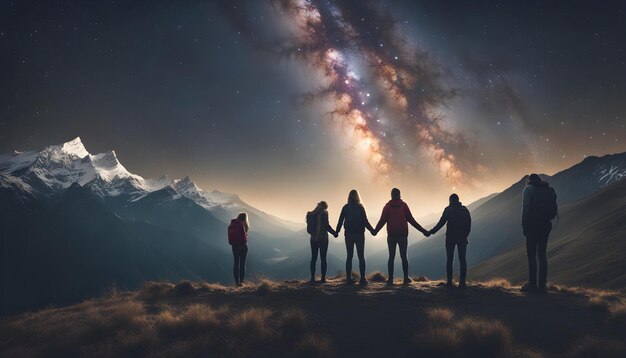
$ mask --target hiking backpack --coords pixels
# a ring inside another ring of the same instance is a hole
[[[448,224],[454,231],[458,233],[469,234],[471,227],[471,218],[469,210],[464,206],[458,207],[453,207],[450,213],[448,220]]]
[[[230,245],[241,245],[246,243],[246,235],[243,223],[242,222],[233,220],[230,224],[228,228],[228,240]]]
[[[317,233],[317,226],[319,218],[320,213],[307,213],[306,217],[307,229],[307,233],[311,235],[316,235]]]
[[[535,187],[534,197],[532,204],[532,216],[540,220],[551,220],[555,218],[558,213],[557,196],[555,190],[551,187]]]

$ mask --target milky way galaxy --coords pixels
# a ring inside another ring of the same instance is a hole
[[[424,51],[408,43],[398,32],[395,19],[371,2],[342,2],[330,3],[326,1],[287,0],[275,2],[276,7],[296,25],[297,31],[293,37],[282,43],[278,50],[282,55],[295,56],[318,70],[323,77],[324,87],[306,95],[304,99],[329,101],[333,104],[331,122],[341,127],[347,136],[351,138],[353,147],[364,152],[370,165],[380,177],[387,177],[398,172],[416,170],[424,165],[419,158],[422,153],[435,164],[440,174],[452,184],[462,184],[464,179],[463,172],[464,165],[455,152],[467,146],[461,136],[443,128],[440,124],[443,119],[438,110],[456,91],[445,87],[441,80],[440,69]]]

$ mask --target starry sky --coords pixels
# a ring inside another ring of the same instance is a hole
[[[319,200],[328,200],[332,219],[352,187],[359,189],[374,221],[394,185],[400,188],[417,216],[440,211],[451,192],[458,192],[465,203],[504,189],[529,172],[553,174],[590,156],[626,151],[626,3],[619,1],[333,1],[279,0],[237,1],[0,1],[0,151],[33,150],[79,137],[92,154],[114,149],[127,170],[146,177],[190,175],[200,187],[237,193],[250,204],[282,217],[298,221]]]

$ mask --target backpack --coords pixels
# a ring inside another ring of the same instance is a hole
[[[458,233],[469,234],[471,227],[471,218],[469,210],[464,206],[460,206],[458,207],[452,207],[449,215],[448,222],[448,227],[452,229],[452,231]]]
[[[228,240],[230,245],[242,245],[246,243],[246,235],[243,223],[242,223],[237,220],[233,220],[228,227]]]
[[[557,196],[555,190],[551,187],[542,187],[539,186],[535,187],[534,196],[532,203],[532,215],[537,219],[542,220],[546,220],[550,221],[556,217],[558,213]]]
[[[320,213],[315,213],[309,212],[311,213],[307,213],[306,217],[307,229],[307,233],[311,235],[316,235],[318,230],[317,227],[318,222]]]

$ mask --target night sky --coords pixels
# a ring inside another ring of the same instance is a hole
[[[319,200],[329,200],[332,218],[350,189],[359,188],[374,220],[393,186],[399,187],[417,215],[441,210],[451,192],[458,192],[465,203],[503,189],[529,172],[553,174],[590,156],[626,151],[626,1],[293,1],[151,1],[0,1],[0,152],[37,149],[80,137],[91,154],[114,149],[127,170],[146,177],[190,175],[200,187],[237,193],[251,204],[282,217],[298,220]]]

